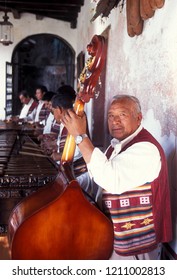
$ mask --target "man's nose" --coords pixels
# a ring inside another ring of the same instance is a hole
[[[114,123],[121,122],[121,120],[120,116],[116,115],[117,116],[113,116],[113,118],[112,122]]]

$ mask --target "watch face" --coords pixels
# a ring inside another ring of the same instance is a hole
[[[76,144],[80,144],[82,141],[82,136],[80,135],[78,135],[75,139]]]

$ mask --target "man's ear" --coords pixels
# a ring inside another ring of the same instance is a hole
[[[57,106],[56,109],[59,114],[62,114],[63,110],[61,107]]]
[[[141,124],[142,118],[142,113],[140,111],[138,114],[138,120]]]

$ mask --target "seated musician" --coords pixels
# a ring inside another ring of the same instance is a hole
[[[171,213],[170,198],[170,192],[168,178],[168,172],[166,158],[163,150],[161,146],[157,141],[142,125],[142,117],[141,106],[138,99],[134,96],[118,94],[112,101],[109,107],[107,116],[109,131],[112,137],[111,142],[105,154],[93,145],[88,136],[79,143],[79,147],[86,162],[89,172],[93,177],[95,182],[103,188],[103,205],[106,212],[112,220],[114,228],[114,250],[111,259],[124,260],[159,260],[161,255],[161,247],[162,243],[172,241],[172,235]],[[85,117],[81,118],[76,115],[73,110],[68,110],[61,120],[73,137],[77,137],[86,133],[86,121]]]
[[[23,122],[34,121],[35,114],[35,110],[38,105],[37,101],[33,99],[29,93],[25,90],[22,90],[19,94],[19,98],[20,100],[23,105],[19,116],[14,116],[10,119],[17,122]]]
[[[47,91],[47,88],[44,86],[39,86],[36,88],[35,95],[35,96],[38,102],[38,106],[36,108],[34,112],[34,121],[35,135],[37,136],[43,132],[43,129],[46,123],[47,118],[50,112],[48,108],[47,109],[43,100],[42,101],[43,97]]]
[[[56,121],[52,112],[52,108],[51,101],[52,97],[57,93],[51,91],[47,91],[49,92],[46,92],[42,99],[44,101],[45,105],[45,106],[50,112],[45,125],[43,129],[43,133],[38,136],[38,140],[40,141],[40,145],[46,154],[51,155],[54,150],[57,151],[57,141],[60,128],[60,126]]]
[[[45,107],[46,108],[50,111],[50,112],[46,120],[46,123],[43,130],[43,135],[48,134],[50,134],[52,129],[52,127],[54,120],[54,116],[51,109],[52,109],[51,98],[52,100],[52,97],[57,93],[50,91],[49,91],[45,93],[42,99],[44,101]]]
[[[38,105],[36,109],[34,121],[36,124],[40,124],[44,126],[46,124],[46,120],[50,112],[45,106],[45,104],[43,100],[43,97],[47,91],[47,88],[44,86],[38,86],[36,89],[35,94],[36,98],[38,101]]]
[[[64,147],[67,135],[68,134],[66,128],[61,123],[61,119],[66,110],[73,107],[74,102],[75,98],[75,92],[72,87],[64,85],[60,89],[61,94],[59,93],[54,96],[51,101],[52,101],[52,108],[54,116],[56,120],[60,125],[60,131],[58,139],[58,151],[53,153],[51,156],[59,165],[60,162]],[[73,169],[75,176],[77,179],[80,185],[86,192],[92,196],[93,196],[91,179],[89,177],[87,170],[87,168],[82,156],[78,147],[76,147],[73,162]]]

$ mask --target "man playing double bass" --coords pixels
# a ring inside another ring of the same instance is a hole
[[[127,95],[118,95],[113,100],[108,111],[108,125],[110,133],[112,137],[111,143],[105,154],[95,147],[89,138],[85,137],[86,131],[86,120],[84,115],[81,119],[73,110],[68,110],[62,119],[62,122],[68,130],[69,133],[74,137],[87,165],[89,172],[97,184],[103,188],[103,206],[113,222],[114,230],[114,250],[111,259],[160,259],[161,245],[164,242],[169,242],[172,238],[171,210],[166,159],[163,149],[151,134],[141,126],[142,116],[141,109],[139,101],[136,97]]]

